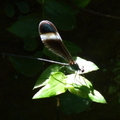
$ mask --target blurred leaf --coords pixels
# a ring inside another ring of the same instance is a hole
[[[4,10],[7,16],[9,17],[13,17],[15,13],[15,10],[13,5],[9,2],[10,3],[7,3]]]
[[[29,37],[28,36],[33,38],[39,35],[38,32],[38,25],[40,20],[38,16],[39,15],[29,15],[21,19],[15,23],[10,27],[8,28],[8,32],[9,31],[17,36],[25,38],[25,37]]]
[[[69,6],[68,4],[63,4],[65,3],[60,4],[62,3],[55,1],[50,2],[52,1],[45,1],[44,6],[45,7],[44,12],[46,13],[44,13],[47,18],[48,19],[53,22],[58,29],[65,30],[70,30],[74,29],[76,25],[76,21],[73,11]]]
[[[36,0],[37,2],[41,3],[45,4],[44,3],[48,1],[52,2],[53,1],[57,1],[55,0]]]
[[[74,3],[78,6],[83,8],[87,6],[91,0],[72,0],[73,2]]]
[[[25,75],[29,77],[35,76],[41,69],[43,67],[43,63],[40,61],[30,59],[14,57],[9,57],[9,58],[16,70]]]
[[[29,4],[26,2],[17,2],[16,4],[20,12],[24,14],[28,13],[30,11]]]
[[[67,92],[68,93],[63,94],[59,96],[60,102],[60,108],[64,113],[69,114],[75,114],[83,111],[89,107],[92,101],[88,99],[79,97],[76,96]]]
[[[44,46],[43,53],[51,59],[54,60],[59,60],[59,57],[50,51],[45,47]]]
[[[112,94],[116,92],[117,90],[117,86],[110,86],[108,90],[108,94]]]
[[[42,3],[42,0],[36,0],[37,2]]]
[[[65,85],[62,83],[66,77],[63,73],[60,72],[56,72],[50,75],[48,83],[34,95],[33,98],[34,99],[44,98],[49,97],[55,96],[65,92],[66,90]]]
[[[24,46],[25,50],[29,51],[33,51],[37,48],[38,42],[35,38],[29,37],[25,37],[23,41],[24,41]]]
[[[72,55],[77,55],[77,53],[82,53],[82,49],[81,51],[80,47],[73,43],[68,41],[64,41],[64,43],[67,48]]]

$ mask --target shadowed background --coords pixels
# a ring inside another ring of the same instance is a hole
[[[84,10],[79,8],[79,6],[72,4],[73,0],[69,1],[65,0],[57,4],[52,0],[45,4],[46,7],[43,15],[43,9],[42,4],[40,0],[36,1],[30,0],[15,0],[9,1],[0,1],[0,53],[10,53],[20,55],[24,55],[28,56],[33,55],[39,56],[46,57],[42,51],[44,47],[40,40],[39,35],[37,30],[37,26],[43,18],[47,18],[55,24],[58,29],[61,36],[64,40],[72,42],[81,48],[81,51],[78,51],[77,55],[81,57],[91,61],[95,63],[100,69],[99,71],[86,75],[93,84],[95,89],[101,92],[107,101],[106,105],[102,104],[92,103],[89,108],[84,111],[80,113],[70,115],[66,115],[61,109],[59,112],[59,116],[60,120],[74,120],[78,119],[82,120],[86,119],[91,120],[98,120],[105,119],[107,120],[120,119],[120,92],[119,94],[120,88],[120,47],[120,17],[119,19],[120,11],[120,1],[118,0],[111,1],[107,0],[99,1],[101,0],[91,0],[85,8],[94,12]],[[20,64],[22,71],[26,74],[23,74],[15,69],[10,61],[7,56],[3,57],[1,54],[0,65],[0,112],[0,119],[3,120],[50,120],[56,120],[58,116],[58,111],[56,106],[57,102],[56,98],[40,99],[36,100],[32,100],[32,96],[39,90],[32,90],[37,79],[41,73],[50,63],[41,64],[43,63],[37,63],[33,64],[33,61],[29,64],[24,67]],[[29,67],[29,71],[25,72],[24,71],[25,67]],[[74,55],[73,48],[69,51]],[[38,64],[42,67],[35,69]],[[104,16],[98,13],[106,14]],[[112,17],[114,16],[118,16],[118,18]],[[68,15],[63,17],[66,13]],[[109,17],[106,15],[112,15]],[[16,24],[14,27],[10,27]],[[24,24],[24,30],[22,27]]]

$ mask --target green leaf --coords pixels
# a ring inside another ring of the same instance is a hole
[[[72,0],[74,4],[76,4],[78,6],[83,8],[87,6],[91,0]]]
[[[38,36],[39,35],[38,32],[38,26],[40,19],[38,16],[39,15],[30,15],[28,16],[27,16],[21,19],[15,23],[10,27],[7,29],[9,31],[17,36],[24,38],[27,37],[32,37],[33,38]]]
[[[60,100],[59,99],[60,103],[60,109],[65,113],[71,115],[69,114],[74,114],[79,113],[83,111],[88,108],[91,104],[92,101],[89,99],[78,97],[74,95],[67,92],[63,94],[62,94],[58,97]]]
[[[92,91],[91,87],[92,89],[92,84],[85,78],[81,76],[76,74],[77,75],[74,74],[70,74],[72,75],[67,75],[67,77],[66,81],[67,85],[66,85],[69,91],[77,96],[85,98],[88,98],[88,94]]]
[[[63,85],[64,81],[64,80],[66,77],[63,73],[59,72],[54,72],[56,73],[52,73],[47,84],[41,89],[33,96],[33,99],[45,98],[55,96],[60,94],[66,92],[66,89],[64,83]]]
[[[33,99],[36,99],[49,97],[58,95],[62,93],[66,92],[67,88],[68,90],[68,91],[77,96],[80,97],[84,98],[89,99],[92,101],[100,103],[106,103],[105,99],[104,98],[98,91],[94,90],[92,85],[90,81],[89,81],[84,77],[78,74],[80,72],[78,72],[74,74],[69,74],[65,76],[62,72],[52,72],[55,71],[59,71],[60,67],[61,66],[56,65],[52,65],[42,73],[42,74],[37,81],[34,87],[34,89],[39,87],[44,86],[44,87],[37,92],[33,97]]]
[[[47,83],[52,72],[57,72],[59,70],[60,66],[61,65],[54,64],[48,67],[48,68],[44,70],[42,74],[40,76],[35,84],[34,88],[33,89],[39,88],[40,87],[46,84]]]
[[[17,2],[16,4],[20,12],[25,14],[29,12],[30,8],[29,9],[29,4],[26,2]]]
[[[76,25],[76,21],[73,11],[69,6],[68,4],[62,3],[55,1],[45,1],[44,6],[44,12],[45,16],[53,22],[58,29],[65,30],[70,30],[74,29]]]
[[[59,61],[60,57],[59,57],[50,51],[45,47],[43,50],[43,53],[50,58],[50,59]]]
[[[82,71],[79,71],[79,74],[89,73],[90,72],[95,71],[99,69],[93,62],[85,60],[85,59],[78,57],[73,57],[74,61],[76,61],[76,63],[77,63],[79,67]],[[75,70],[71,67],[73,66],[66,66],[67,69],[65,70],[69,73],[75,73]]]
[[[77,55],[77,53],[82,53],[82,51],[79,46],[78,46],[75,44],[71,42],[67,41],[64,40],[64,43],[65,45],[72,55]]]
[[[43,63],[39,61],[30,59],[14,57],[9,57],[9,58],[16,70],[25,75],[29,77],[31,77],[37,75],[37,74],[43,66]]]
[[[42,0],[35,0],[39,3],[42,3]]]
[[[92,101],[100,103],[107,103],[105,99],[97,90],[93,90],[93,92],[89,94],[89,97]]]
[[[36,0],[38,3],[43,4],[48,1],[52,2],[53,1],[55,0]]]
[[[79,97],[90,99],[92,101],[100,103],[106,103],[106,100],[104,98],[97,90],[93,89],[93,87],[90,81],[89,81],[85,78],[79,75],[70,74],[72,75],[67,75],[66,84],[68,85],[66,85],[69,91]]]
[[[98,70],[99,69],[93,62],[85,60],[85,59],[78,57],[76,57],[75,60],[78,64],[79,66],[79,68],[84,69],[84,73],[83,71],[82,74],[87,73]]]
[[[13,17],[15,13],[15,10],[13,4],[9,3],[7,3],[4,10],[7,16],[9,17]]]
[[[30,51],[34,51],[37,47],[38,43],[37,39],[30,37],[26,37],[22,40],[24,41],[24,46],[25,50]]]

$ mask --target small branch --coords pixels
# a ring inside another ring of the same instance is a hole
[[[120,17],[116,16],[108,15],[97,12],[83,8],[78,8],[84,11],[89,12],[89,13],[101,16],[114,19],[120,19]]]

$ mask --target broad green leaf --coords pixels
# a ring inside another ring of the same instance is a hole
[[[79,75],[70,74],[72,75],[67,75],[66,84],[68,85],[66,85],[69,91],[77,96],[84,98],[90,99],[92,101],[100,103],[106,103],[106,101],[102,95],[96,90],[94,89],[93,88],[92,84],[85,78]]]
[[[63,73],[59,72],[54,72],[56,73],[52,73],[47,84],[41,89],[33,96],[33,99],[45,98],[55,96],[60,94],[66,92],[66,88],[64,82],[64,80],[66,77]]]
[[[87,73],[98,70],[99,69],[93,62],[85,60],[85,59],[78,57],[76,57],[75,60],[78,64],[80,68],[80,69],[84,69],[84,73],[83,71],[82,74]]]
[[[16,4],[20,12],[25,14],[29,12],[30,8],[29,9],[29,4],[26,2],[17,2]]]
[[[87,98],[88,98],[88,94],[92,91],[91,87],[92,89],[92,84],[85,78],[81,76],[76,74],[77,75],[73,74],[70,74],[72,75],[67,75],[67,77],[66,81],[68,90],[72,93],[80,97]]]
[[[89,97],[92,101],[100,103],[107,103],[105,99],[97,90],[93,90],[93,92],[89,94]]]
[[[58,29],[65,30],[70,30],[74,29],[76,25],[76,21],[73,11],[68,5],[68,4],[61,3],[56,1],[45,1],[44,4],[44,12],[45,16],[53,22]]]
[[[9,57],[9,58],[16,70],[25,75],[29,77],[35,76],[41,69],[43,67],[43,63],[40,61],[30,59],[14,57]]]
[[[39,88],[40,87],[46,84],[47,83],[52,72],[57,72],[59,70],[60,66],[61,65],[54,64],[48,67],[48,68],[44,70],[42,74],[40,76],[35,84],[34,88],[33,89]]]
[[[74,4],[76,4],[78,6],[83,8],[87,6],[91,0],[72,0]]]
[[[90,81],[89,81],[84,77],[78,74],[79,73],[74,74],[70,74],[65,76],[62,72],[52,72],[54,71],[58,71],[60,68],[60,66],[52,65],[44,72],[42,74],[37,81],[35,86],[33,87],[36,88],[40,87],[44,85],[46,85],[36,93],[33,98],[34,99],[44,98],[58,95],[65,92],[68,88],[68,91],[77,96],[80,97],[84,98],[89,99],[92,101],[100,103],[106,103],[106,102],[104,98],[98,91],[94,90],[92,85]]]
[[[52,71],[53,72],[58,71],[59,70],[61,65],[55,65],[57,64],[53,65],[52,65],[46,69],[38,79],[34,87],[34,89],[42,86],[47,82],[44,82],[48,79]],[[81,64],[82,66],[80,67],[81,69],[83,65],[84,66],[85,63],[85,67],[84,68],[85,69],[84,73],[90,72],[98,69],[96,65],[93,63],[89,61],[87,61],[81,58],[77,57],[77,62],[78,60],[77,64],[78,63],[80,62]],[[70,68],[68,69],[70,70],[66,69],[68,73],[72,73],[71,72],[73,73],[75,71],[71,71],[70,67],[65,66],[68,68]],[[82,60],[83,62],[81,62]],[[84,64],[83,64],[81,63],[84,63]],[[87,70],[86,68],[87,66]]]
[[[89,99],[79,97],[68,92],[65,93],[60,95],[58,98],[60,102],[60,108],[64,113],[69,114],[75,114],[83,111],[88,108],[91,104],[92,101]]]
[[[37,39],[30,37],[26,37],[23,39],[24,45],[25,50],[30,51],[34,51],[37,47],[38,43]]]
[[[77,55],[77,53],[82,53],[82,49],[81,51],[80,47],[73,43],[65,40],[63,40],[64,43],[67,48],[72,55]]]
[[[32,37],[33,38],[39,36],[38,31],[38,25],[40,21],[40,19],[38,15],[29,15],[21,19],[15,23],[10,27],[8,28],[8,32],[9,31],[17,36],[24,38],[27,37]]]
[[[50,58],[50,59],[59,61],[59,58],[61,57],[59,57],[50,51],[45,47],[43,50],[43,53]]]

